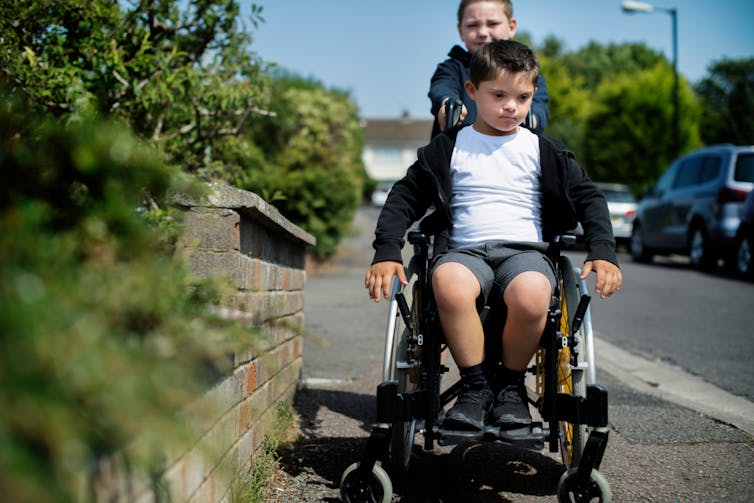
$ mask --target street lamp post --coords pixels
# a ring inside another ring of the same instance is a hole
[[[623,0],[621,4],[622,10],[627,13],[632,13],[639,12],[650,13],[656,11],[666,12],[670,14],[672,23],[673,81],[673,108],[672,127],[673,135],[672,139],[673,143],[672,147],[674,157],[678,157],[680,148],[679,131],[679,76],[677,67],[678,57],[677,30],[677,8],[669,8],[657,7],[651,4],[645,2],[630,0]]]

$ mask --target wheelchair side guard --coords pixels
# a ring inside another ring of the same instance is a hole
[[[597,384],[587,385],[587,391],[586,398],[569,394],[559,393],[556,396],[556,419],[569,422],[573,424],[584,424],[595,427],[606,427],[608,423],[608,397],[607,390],[604,386]]]
[[[419,391],[412,393],[398,393],[398,383],[395,381],[387,381],[378,385],[377,390],[377,419],[378,423],[386,423],[403,422],[421,418],[423,417],[427,398],[427,391]]]

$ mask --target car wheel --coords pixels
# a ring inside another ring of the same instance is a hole
[[[735,261],[736,271],[743,276],[750,277],[754,276],[754,264],[752,260],[752,254],[754,247],[754,238],[751,236],[741,236],[737,241]]]
[[[648,262],[652,260],[652,255],[645,245],[641,233],[640,225],[635,225],[632,230],[629,242],[629,250],[634,260],[638,262]]]
[[[701,269],[709,268],[714,264],[709,250],[709,246],[705,232],[699,225],[693,228],[689,242],[689,258],[693,267]]]

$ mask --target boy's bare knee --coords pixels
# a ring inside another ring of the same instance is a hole
[[[549,308],[552,291],[552,287],[548,278],[541,273],[533,271],[529,271],[517,275],[511,282],[505,290],[504,299],[509,310],[527,318],[538,318],[545,315]]]
[[[449,306],[456,306],[460,304],[475,303],[476,299],[479,295],[481,290],[478,281],[472,272],[463,265],[451,262],[442,264],[436,268],[432,276],[432,282],[435,300],[440,307]]]

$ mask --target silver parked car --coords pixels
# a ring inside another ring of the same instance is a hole
[[[613,229],[613,233],[617,243],[627,243],[631,235],[633,221],[635,217],[638,202],[631,190],[627,185],[616,183],[611,183],[595,182],[594,185],[602,192],[605,197],[607,204]],[[579,223],[572,233],[580,238],[583,234],[583,229]]]
[[[714,266],[721,257],[728,263],[734,263],[735,240],[744,200],[754,186],[754,146],[717,145],[700,149],[676,159],[667,169],[639,203],[631,234],[630,249],[633,258],[638,261],[648,261],[656,254],[687,254],[695,267]]]

